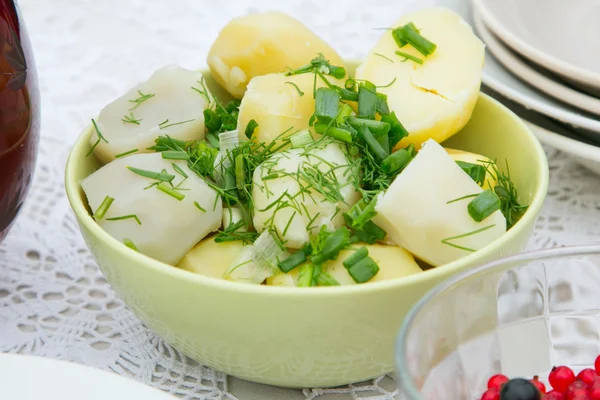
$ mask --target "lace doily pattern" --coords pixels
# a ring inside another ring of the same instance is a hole
[[[371,0],[367,9],[361,0],[347,0],[341,8],[338,3],[312,0],[277,1],[273,0],[183,1],[103,0],[56,0],[51,4],[37,0],[21,0],[21,7],[34,47],[42,94],[42,138],[34,182],[26,204],[7,239],[0,246],[0,351],[31,354],[73,361],[128,376],[186,399],[377,399],[394,399],[396,394],[393,380],[389,376],[337,389],[284,390],[238,381],[190,360],[151,333],[120,301],[100,273],[81,237],[63,190],[63,169],[69,149],[75,138],[102,106],[156,69],[166,64],[180,64],[188,69],[205,66],[205,56],[220,27],[234,16],[262,10],[278,9],[297,17],[337,48],[345,58],[358,58],[365,55],[382,32],[370,28],[389,26],[409,1]],[[529,247],[536,248],[597,242],[600,237],[600,220],[596,217],[600,208],[600,181],[562,153],[547,148],[552,174],[549,195]]]

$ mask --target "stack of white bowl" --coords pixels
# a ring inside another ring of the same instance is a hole
[[[423,7],[442,6],[455,10],[473,27],[475,32],[486,45],[487,51],[482,79],[484,91],[502,102],[527,121],[542,143],[559,149],[573,156],[580,163],[600,175],[600,0],[406,0],[398,4],[399,12],[409,12]]]
[[[472,0],[469,19],[478,35],[487,45],[487,54],[482,80],[486,91],[510,107],[527,121],[542,142],[572,155],[583,165],[600,174],[600,0]]]

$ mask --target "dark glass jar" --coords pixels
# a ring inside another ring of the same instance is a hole
[[[0,241],[5,237],[25,198],[33,175],[40,125],[40,111],[39,92],[31,45],[16,2],[12,0],[0,0]]]

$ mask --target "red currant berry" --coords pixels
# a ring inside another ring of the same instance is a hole
[[[588,386],[592,384],[594,380],[598,375],[595,370],[590,368],[587,368],[583,370],[577,375],[577,379],[587,384]]]
[[[493,376],[488,380],[487,384],[487,388],[490,389],[495,388],[500,390],[502,385],[509,381],[509,378],[504,375],[500,374],[498,374]]]
[[[589,396],[590,400],[600,400],[600,386],[593,385],[589,390]]]
[[[495,388],[493,388],[488,390],[482,395],[481,400],[500,400],[500,393],[499,389]]]
[[[546,391],[546,389],[544,384],[540,381],[538,376],[534,376],[534,377],[531,381],[531,382],[543,395]]]
[[[563,366],[553,367],[553,368],[549,375],[549,382],[553,389],[559,392],[564,393],[566,392],[570,384],[575,381],[575,376],[573,372],[569,367]]]
[[[542,398],[545,400],[565,400],[565,398],[563,394],[555,390],[553,390],[549,392],[545,394],[546,395]]]
[[[594,364],[596,372],[599,374],[600,374],[600,354],[596,359]]]
[[[588,387],[584,382],[580,381],[576,381],[571,383],[566,391],[566,399],[571,400],[588,399]]]

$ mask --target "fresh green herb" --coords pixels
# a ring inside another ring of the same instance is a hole
[[[129,102],[136,104],[133,107],[129,109],[129,111],[133,111],[134,110],[140,105],[144,102],[155,96],[155,94],[145,94],[140,90],[138,90],[139,97],[133,100],[129,100]]]
[[[139,151],[137,148],[135,149],[134,149],[121,153],[115,155],[115,158],[119,158],[135,153]]]
[[[321,264],[326,261],[335,259],[341,250],[350,245],[350,233],[346,227],[341,227],[327,236],[322,243],[322,249],[315,254],[314,253],[311,259],[314,264]]]
[[[395,76],[392,81],[391,80],[388,84],[381,86],[376,86],[376,88],[387,88],[391,87],[396,81],[397,79]],[[382,93],[376,93],[380,96],[386,96]]]
[[[507,221],[507,229],[509,229],[516,224],[528,208],[528,206],[520,204],[518,198],[518,192],[511,179],[510,175],[510,171],[507,160],[505,159],[506,173],[502,173],[497,167],[496,163],[491,161],[487,162],[487,169],[495,179],[498,184],[494,187],[494,191],[501,201],[501,210]]]
[[[389,143],[390,147],[389,151],[391,152],[398,142],[404,138],[408,136],[408,132],[400,122],[394,112],[390,112],[392,113],[386,115],[382,115],[381,122],[387,123],[390,127],[389,132]],[[412,156],[414,157],[414,153]]]
[[[328,136],[332,137],[341,141],[348,142],[352,142],[352,135],[350,131],[346,129],[342,128],[333,127],[331,123],[327,124],[317,123],[315,126],[315,132]]]
[[[309,243],[301,249],[295,252],[289,256],[285,259],[278,262],[278,266],[282,272],[287,273],[306,262],[308,256],[311,252],[311,247]]]
[[[178,122],[172,123],[168,123],[169,121],[167,118],[166,120],[160,123],[159,126],[160,130],[165,129],[170,127],[179,125],[184,124],[195,121],[195,119],[192,119]]]
[[[344,267],[348,269],[357,263],[364,258],[368,256],[368,250],[367,248],[363,246],[357,250],[351,255],[344,260],[343,263]]]
[[[501,202],[499,197],[493,191],[489,190],[485,190],[473,199],[468,205],[468,211],[473,220],[477,222],[481,222],[497,211],[501,209]]]
[[[381,166],[383,171],[388,174],[391,174],[399,172],[403,169],[412,161],[412,157],[410,153],[405,149],[400,149],[387,157],[383,160]]]
[[[216,112],[212,110],[207,108],[203,112],[206,129],[210,132],[215,132],[219,130],[222,124],[222,121],[220,117]]]
[[[107,218],[104,220],[111,221],[116,221],[121,220],[134,219],[137,223],[138,225],[142,225],[142,223],[138,217],[138,216],[134,214],[129,214],[131,215],[127,215],[116,217]]]
[[[396,50],[395,54],[404,58],[405,59],[401,61],[404,62],[410,60],[421,65],[423,64],[423,60],[415,56],[409,54],[405,52],[397,51]]]
[[[358,134],[365,142],[374,154],[379,160],[383,160],[387,157],[389,153],[389,149],[384,149],[381,145],[375,138],[369,129],[366,125],[361,125],[358,130]]]
[[[335,119],[340,111],[340,94],[335,90],[327,88],[318,88],[315,97],[315,114],[319,121],[326,123],[329,123],[333,119]]]
[[[223,230],[218,232],[214,239],[216,243],[230,242],[235,241],[240,241],[246,244],[251,244],[258,238],[259,234],[255,232],[251,232],[247,230],[247,224],[243,219],[238,221],[235,224],[231,224]]]
[[[298,132],[291,136],[290,137],[290,141],[292,145],[293,148],[301,148],[306,146],[314,142],[312,136],[309,131],[308,128],[307,130],[303,130]]]
[[[185,197],[186,196],[179,192],[175,189],[168,186],[162,182],[155,187],[164,193],[174,198],[179,201],[182,201]]]
[[[93,216],[94,219],[99,220],[103,218],[115,199],[107,195],[102,202],[98,208],[94,213]]]
[[[87,158],[90,154],[92,154],[95,148],[99,145],[101,141],[103,141],[108,144],[108,141],[102,134],[97,125],[96,121],[93,119],[91,119],[96,134],[98,138],[98,139],[91,148],[88,152],[85,157]]]
[[[379,267],[375,261],[371,258],[367,256],[359,261],[348,268],[348,272],[353,279],[357,283],[364,283],[372,279],[379,271]]]
[[[198,202],[199,201],[194,201],[194,205],[201,211],[205,213],[206,211],[206,209],[201,206]]]
[[[372,53],[375,55],[383,58],[389,61],[389,62],[394,63],[394,61],[388,57],[382,54],[378,53]]]
[[[449,201],[445,204],[451,204],[455,202],[461,201],[462,200],[471,198],[476,197],[479,195],[477,194],[469,194],[471,195],[466,195]]]
[[[398,46],[401,48],[408,44],[412,46],[424,56],[429,56],[435,51],[437,46],[422,36],[416,26],[412,22],[399,28],[392,30],[392,35]]]
[[[373,134],[379,136],[387,136],[390,129],[390,125],[386,122],[360,118],[354,117],[348,117],[346,120],[348,124],[358,131],[364,126]]]
[[[126,238],[124,240],[123,238],[123,243],[128,247],[134,250],[139,252],[138,248],[137,247],[130,239]]]
[[[296,90],[297,91],[299,96],[303,96],[304,94],[304,93],[298,86],[298,85],[293,82],[289,81],[286,81],[285,84],[289,84],[293,86]]]
[[[129,166],[127,167],[130,171],[147,178],[154,179],[165,182],[171,182],[176,176],[167,173],[161,172],[157,172],[141,169]]]
[[[309,287],[314,286],[315,265],[311,263],[301,265],[298,276],[297,286],[302,287]]]
[[[378,98],[377,99],[376,89],[375,85],[367,81],[360,84],[358,90],[358,116],[366,118],[374,119],[376,114]]]
[[[245,136],[249,139],[251,139],[253,134],[254,134],[256,128],[259,126],[257,122],[253,119],[251,119],[247,125],[245,131]]]
[[[188,176],[186,172],[180,167],[175,163],[173,161],[171,164],[174,170],[184,178],[188,178]]]
[[[496,225],[494,224],[488,226],[481,228],[475,230],[467,233],[451,237],[446,238],[440,241],[442,243],[454,247],[458,249],[470,252],[474,252],[477,250],[458,245],[450,241],[472,236],[478,234],[494,227]]]
[[[201,95],[207,102],[210,108],[211,104],[211,97],[205,83],[204,77],[203,76],[201,80],[197,81],[201,88],[197,88],[192,86],[191,89],[195,91]]]
[[[346,71],[344,67],[337,66],[330,64],[328,60],[327,61],[322,53],[318,53],[317,57],[311,60],[310,63],[297,68],[291,70],[285,73],[286,76],[302,74],[304,73],[319,72],[322,74],[330,75],[338,79],[343,79],[346,75]]]
[[[163,159],[176,160],[189,160],[190,158],[189,154],[186,152],[182,150],[181,151],[175,150],[166,150],[168,151],[164,151],[161,153]]]
[[[129,115],[125,115],[122,120],[123,123],[128,123],[132,124],[139,125],[142,120],[143,119],[139,119],[139,120],[134,117],[133,112],[129,112],[131,113]]]
[[[486,169],[483,165],[470,163],[461,161],[455,161],[460,166],[462,170],[470,176],[479,186],[483,186],[486,177],[486,173],[487,173]]]

